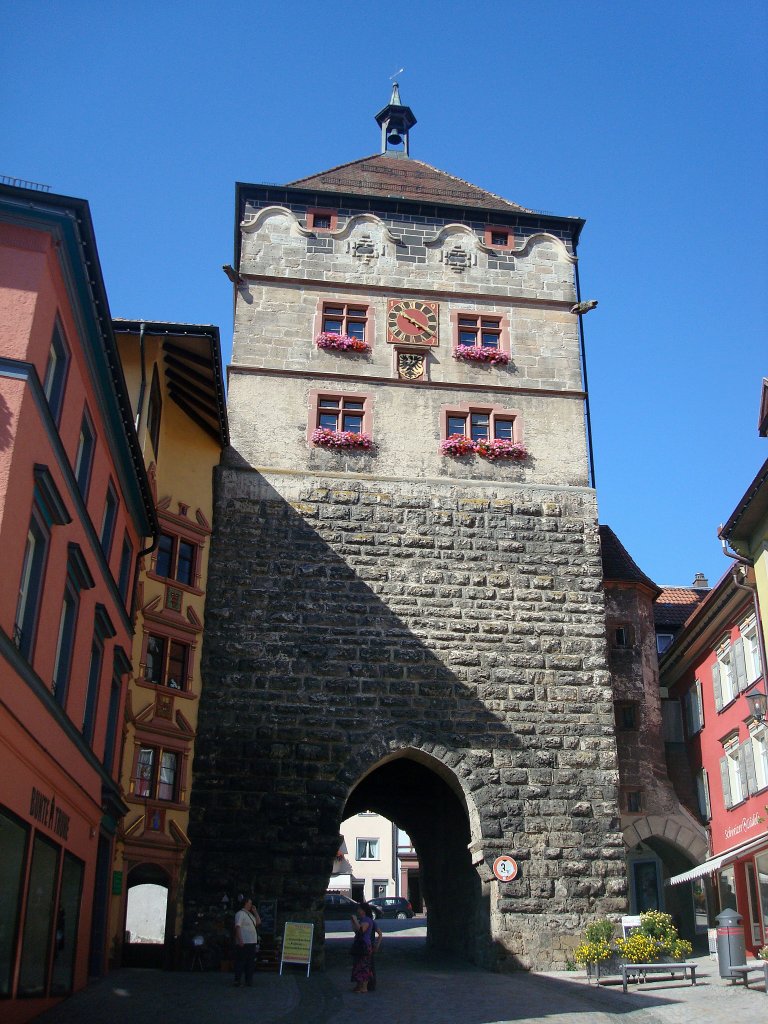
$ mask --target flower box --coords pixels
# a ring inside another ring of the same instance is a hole
[[[362,432],[342,431],[319,427],[312,432],[311,442],[316,446],[339,450],[352,449],[370,450],[373,445],[372,438],[366,433]]]
[[[475,441],[461,434],[454,434],[442,442],[440,448],[442,454],[459,457],[472,454],[476,454],[493,461],[501,459],[507,460],[524,461],[528,456],[527,448],[521,443],[503,439],[484,439]]]
[[[459,361],[476,362],[494,365],[507,365],[510,360],[509,355],[499,349],[495,348],[466,345],[458,345],[453,350],[453,357]]]
[[[366,353],[371,351],[371,346],[364,340],[345,335],[326,332],[322,332],[315,339],[318,348],[330,350],[349,352]]]

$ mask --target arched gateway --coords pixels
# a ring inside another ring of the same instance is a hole
[[[618,811],[614,716],[605,659],[605,624],[595,496],[590,484],[574,269],[579,219],[539,215],[395,151],[416,121],[395,92],[378,121],[401,126],[385,136],[383,153],[286,186],[238,185],[235,339],[228,395],[232,445],[218,469],[203,661],[204,681],[192,796],[186,929],[205,933],[210,946],[229,937],[231,900],[243,889],[278,902],[277,918],[322,922],[321,907],[344,815],[371,805],[402,825],[418,845],[431,939],[486,965],[563,966],[587,918],[625,908],[626,880]],[[511,883],[493,878],[492,863],[501,853],[515,857],[521,870]]]

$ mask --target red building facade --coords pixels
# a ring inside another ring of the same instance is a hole
[[[728,573],[702,601],[660,662],[661,685],[668,687],[670,699],[680,699],[688,757],[695,781],[698,814],[709,826],[711,849],[709,859],[672,879],[672,885],[711,877],[709,924],[720,909],[735,908],[742,916],[747,948],[754,953],[768,941],[768,728],[752,716],[747,698],[764,681],[761,630],[750,572],[740,565]]]
[[[0,1014],[8,1022],[28,1020],[106,968],[106,918],[115,828],[125,809],[117,780],[133,628],[130,613],[137,555],[157,529],[148,483],[136,439],[111,324],[88,207],[84,201],[4,186],[0,187],[0,549],[4,554],[0,606]]]

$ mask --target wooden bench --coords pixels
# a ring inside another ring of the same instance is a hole
[[[732,974],[740,975],[744,983],[745,987],[749,987],[749,975],[753,972],[759,972],[763,973],[765,981],[765,994],[768,995],[768,961],[757,961],[744,965],[732,966],[731,969]],[[738,978],[732,978],[732,980],[738,980]]]
[[[638,975],[638,980],[645,980],[647,973],[673,974],[682,973],[684,978],[689,972],[692,985],[696,985],[696,974],[697,964],[688,962],[670,963],[657,962],[644,964],[621,964],[621,970],[623,985],[623,992],[627,993],[628,975]]]

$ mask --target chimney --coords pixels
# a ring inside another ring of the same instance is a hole
[[[697,572],[692,583],[692,588],[697,589],[709,589],[709,584],[707,579],[702,572]]]

